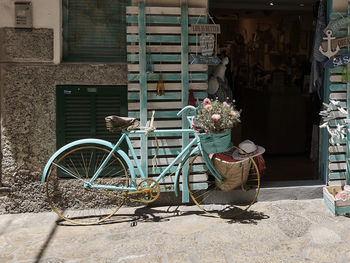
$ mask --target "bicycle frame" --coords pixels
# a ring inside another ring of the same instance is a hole
[[[93,188],[97,188],[111,190],[121,190],[136,191],[136,180],[132,180],[133,187],[122,187],[106,185],[99,185],[93,184],[112,156],[118,149],[120,145],[124,140],[126,141],[132,157],[133,158],[137,168],[139,170],[141,178],[147,178],[145,171],[142,170],[134,149],[132,145],[131,141],[128,135],[133,134],[144,135],[146,132],[146,130],[129,131],[122,130],[122,135],[118,141],[114,146],[111,151],[98,169],[90,180],[87,186]],[[197,143],[199,143],[199,137],[195,136],[192,140],[177,156],[154,180],[158,182],[165,177],[170,168],[173,167],[182,157],[182,160],[179,164],[176,173],[178,174],[182,165],[185,161],[191,155],[200,149],[197,147],[191,151],[188,150]],[[176,129],[172,130],[155,130],[148,134],[151,135],[162,135],[178,133],[179,134],[195,134],[195,131],[192,129]]]
[[[60,149],[50,158],[43,171],[42,182],[45,182],[48,172],[51,168],[52,165],[59,167],[69,175],[78,179],[74,174],[55,163],[54,160],[61,154],[68,149],[73,146],[92,143],[93,144],[100,144],[110,149],[110,152],[90,180],[84,180],[84,188],[91,188],[113,190],[130,191],[132,192],[137,190],[136,175],[131,161],[128,155],[123,150],[119,149],[121,143],[125,140],[138,170],[142,179],[147,179],[146,172],[142,170],[141,166],[129,137],[130,134],[135,135],[145,135],[147,131],[145,130],[135,130],[131,131],[123,130],[122,135],[115,145],[111,143],[100,139],[85,139],[76,141],[66,145]],[[214,166],[206,152],[202,149],[199,136],[192,126],[192,116],[186,116],[190,124],[190,129],[155,130],[149,133],[150,136],[155,135],[167,135],[180,134],[178,135],[189,134],[194,135],[194,137],[191,141],[176,157],[155,179],[155,181],[160,182],[167,174],[173,166],[178,165],[175,174],[174,187],[176,196],[178,195],[177,191],[178,187],[178,179],[181,169],[188,159],[189,157],[201,152],[202,156],[207,167],[216,179],[221,183],[223,178]],[[99,176],[113,155],[117,153],[130,169],[131,186],[127,187],[116,186],[108,185],[94,184],[94,182]],[[183,192],[188,190],[187,180],[189,175],[185,171],[183,181]],[[176,114],[179,116],[187,110],[196,110],[196,108],[192,106],[186,106]],[[195,147],[191,150],[194,145]]]

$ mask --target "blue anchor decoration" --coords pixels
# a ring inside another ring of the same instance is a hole
[[[325,52],[322,48],[322,46],[319,47],[319,50],[323,55],[328,57],[329,58],[330,58],[337,54],[340,49],[338,44],[336,48],[334,51],[332,51],[331,46],[331,41],[336,38],[334,37],[332,37],[332,30],[327,30],[326,33],[327,37],[322,38],[325,40],[327,40],[327,49]]]

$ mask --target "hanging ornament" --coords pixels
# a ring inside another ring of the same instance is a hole
[[[221,33],[220,25],[215,23],[212,17],[207,12],[207,18],[208,16],[213,24],[198,24],[200,16],[195,24],[192,24],[189,29],[189,34],[196,34],[196,47],[198,47],[197,42],[198,44],[198,33],[199,35],[199,44],[201,55],[197,53],[198,49],[196,50],[196,54],[191,54],[192,58],[191,64],[199,64],[216,65],[220,63],[220,59],[216,56],[217,54],[217,34]]]
[[[157,86],[157,96],[164,96],[165,90],[164,83],[162,78],[162,74],[160,72],[158,81]]]
[[[189,89],[189,94],[188,105],[195,106],[196,108],[196,103],[193,91],[192,89]]]
[[[203,56],[212,56],[214,52],[215,42],[215,38],[213,34],[201,34],[200,39],[200,45],[201,51]]]

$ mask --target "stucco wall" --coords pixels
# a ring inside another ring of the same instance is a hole
[[[59,64],[47,63],[52,57],[53,36],[52,29],[38,29],[31,31],[18,31],[12,28],[0,28],[0,35],[5,36],[1,41],[2,51],[9,63],[0,60],[1,116],[1,151],[3,155],[1,164],[2,168],[2,183],[11,188],[11,192],[5,197],[0,197],[0,213],[13,212],[43,211],[49,208],[44,193],[44,187],[40,182],[42,170],[47,160],[56,151],[56,95],[55,91],[56,85],[127,85],[127,69],[126,64],[119,64],[115,63],[107,64],[70,63]]]
[[[62,17],[61,12],[61,0],[31,0],[32,5],[33,23],[33,28],[37,29],[41,28],[52,29],[53,34],[54,36],[52,40],[53,42],[53,48],[54,52],[53,57],[53,62],[57,64],[60,62],[61,56],[61,46],[62,41],[61,32]],[[15,25],[15,7],[14,3],[19,0],[0,0],[0,28],[7,27],[13,28]]]
[[[12,28],[0,28],[0,62],[52,62],[53,58],[53,29],[43,29],[21,30],[16,29]]]

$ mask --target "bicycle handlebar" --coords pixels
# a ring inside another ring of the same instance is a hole
[[[177,116],[180,116],[184,111],[189,110],[196,111],[197,109],[197,108],[191,105],[187,105],[189,106],[186,106],[180,110],[177,114]]]

